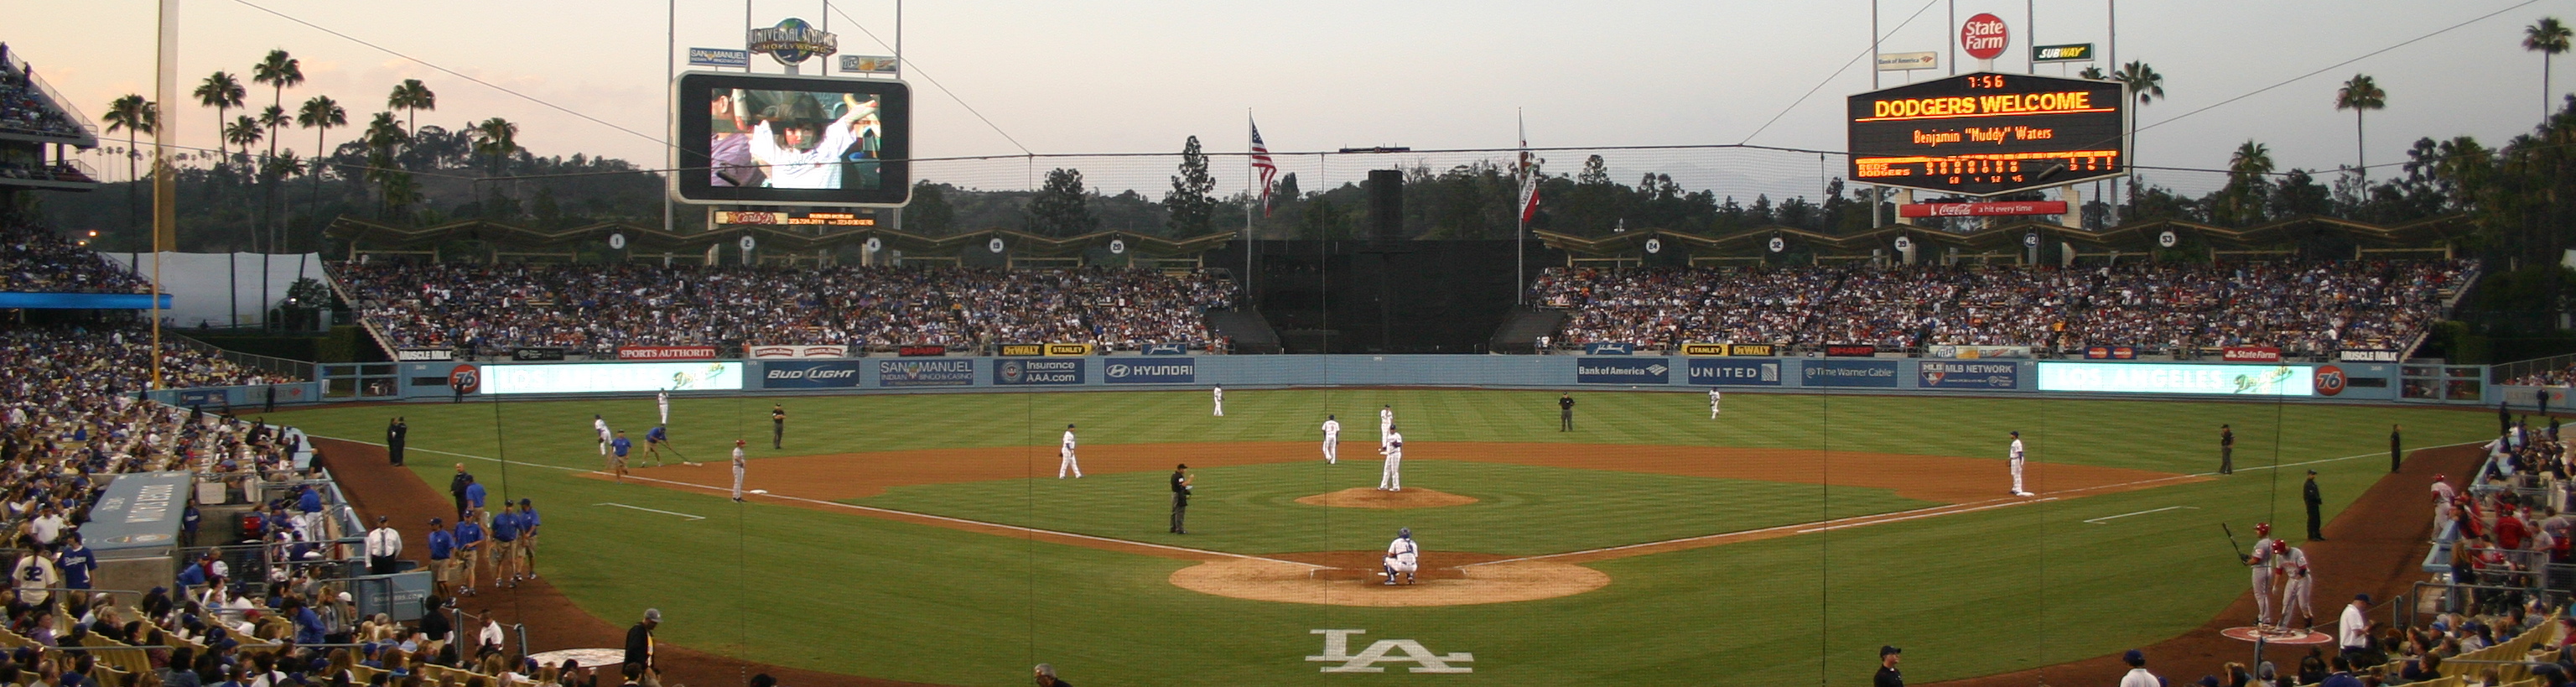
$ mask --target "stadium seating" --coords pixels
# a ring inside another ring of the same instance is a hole
[[[2359,261],[2338,263],[2183,265],[2145,263],[2099,268],[1809,266],[1736,268],[1549,269],[1531,288],[1534,302],[1570,311],[1557,343],[1569,347],[1594,342],[1625,342],[1655,348],[1687,342],[1775,343],[1802,346],[1861,344],[1894,351],[1933,345],[2029,346],[2068,351],[2085,346],[2131,346],[2150,353],[2193,352],[2232,346],[2275,346],[2292,355],[2328,355],[2347,348],[2402,350],[2441,317],[2446,302],[2476,277],[2476,261]]]
[[[909,345],[941,345],[957,351],[1002,342],[1091,343],[1108,348],[1132,349],[1146,343],[1184,343],[1203,348],[1211,339],[1203,313],[1232,304],[1229,288],[1204,276],[1173,276],[1142,269],[1004,270],[965,268],[822,267],[802,269],[535,264],[494,265],[343,263],[331,271],[369,325],[399,348],[460,347],[479,355],[506,355],[513,347],[560,347],[574,353],[607,353],[629,345],[845,345],[878,352]]]
[[[63,237],[51,229],[27,224],[0,224],[0,292],[149,293],[150,284],[120,265],[103,260],[97,252]]]

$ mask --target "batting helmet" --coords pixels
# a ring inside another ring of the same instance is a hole
[[[2288,547],[2285,540],[2274,540],[2272,543],[2272,548],[2275,553],[2286,553]]]
[[[2272,529],[2271,525],[2267,522],[2259,522],[2254,525],[2255,532],[2259,535],[2267,535]]]
[[[1399,528],[1399,538],[1410,538],[1411,532],[1409,527]]]

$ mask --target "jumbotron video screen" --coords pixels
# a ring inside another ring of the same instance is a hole
[[[689,203],[782,204],[824,206],[890,206],[903,204],[909,195],[909,89],[897,81],[693,72],[679,78],[674,197]]]

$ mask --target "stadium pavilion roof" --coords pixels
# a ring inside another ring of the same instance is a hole
[[[1771,239],[1783,239],[1782,255],[1809,255],[1820,261],[1859,260],[1893,254],[1897,237],[1907,237],[1922,257],[1948,253],[2014,261],[2023,259],[2026,236],[2039,233],[2043,245],[2071,247],[2075,256],[2128,255],[2150,260],[2161,248],[2163,233],[2173,232],[2177,249],[2211,256],[2315,254],[2320,241],[2331,248],[2331,257],[2356,257],[2378,254],[2449,255],[2454,241],[2472,230],[2464,216],[2451,215],[2392,225],[2316,216],[2295,217],[2248,227],[2227,227],[2180,220],[2145,220],[2094,231],[2034,221],[2000,222],[1967,231],[1950,231],[1902,223],[1851,234],[1831,234],[1785,226],[1756,227],[1719,234],[1702,234],[1663,229],[1637,229],[1604,236],[1583,236],[1543,230],[1532,230],[1547,245],[1567,252],[1572,262],[1636,263],[1646,258],[1645,242],[1656,238],[1661,252],[1675,253],[1693,262],[1759,262],[1773,255]]]
[[[485,220],[462,220],[424,227],[406,227],[341,215],[324,230],[327,238],[346,244],[349,258],[370,254],[412,254],[442,260],[461,245],[474,245],[473,259],[538,256],[577,261],[583,253],[609,254],[609,237],[623,234],[625,257],[704,255],[711,247],[732,245],[748,235],[765,254],[832,254],[857,249],[873,237],[885,248],[916,256],[954,255],[998,238],[1012,257],[1023,259],[1079,260],[1088,251],[1118,242],[1138,257],[1156,259],[1189,258],[1226,245],[1239,236],[1233,231],[1178,239],[1114,231],[1055,238],[1010,229],[994,228],[936,236],[872,227],[831,227],[814,230],[799,226],[728,225],[717,231],[666,232],[659,228],[624,222],[606,222],[562,229],[538,229]]]

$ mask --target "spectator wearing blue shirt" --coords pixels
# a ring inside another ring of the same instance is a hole
[[[318,489],[310,484],[301,488],[296,509],[299,513],[298,518],[298,525],[303,531],[307,539],[321,539],[324,503]]]
[[[325,643],[326,630],[318,614],[303,599],[290,597],[285,601],[286,609],[290,614],[296,629],[294,637],[296,643],[300,645],[312,645]]]
[[[192,500],[183,508],[182,521],[182,546],[196,546],[196,536],[202,524],[202,515]]]
[[[493,544],[490,557],[492,561],[495,585],[515,587],[518,580],[515,567],[517,542],[520,537],[522,525],[514,504],[504,501],[502,511],[493,517],[491,531]]]
[[[478,521],[480,511],[470,513],[455,526],[456,556],[460,574],[459,590],[461,594],[470,596],[475,594],[474,587],[485,549],[486,532]]]
[[[70,589],[83,590],[92,589],[92,576],[98,565],[96,555],[83,544],[82,537],[76,532],[66,533],[66,549],[58,556],[57,565],[63,572],[64,586]]]
[[[453,556],[456,544],[454,536],[444,525],[441,518],[430,518],[429,523],[429,533],[427,540],[430,558],[430,567],[433,574],[433,596],[448,596],[452,593],[449,588],[454,574]]]
[[[541,519],[530,499],[522,498],[519,503],[522,531],[519,549],[521,559],[520,568],[528,579],[538,578],[533,566],[534,556]]]

